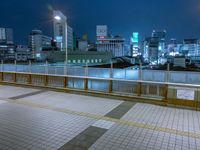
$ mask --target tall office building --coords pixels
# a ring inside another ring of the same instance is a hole
[[[200,40],[196,39],[184,39],[183,43],[182,52],[185,56],[187,56],[191,57],[191,59],[195,60],[199,60],[200,58]]]
[[[131,37],[131,56],[137,56],[139,51],[139,33],[137,32],[133,32],[132,36]]]
[[[69,50],[73,50],[74,43],[73,30],[68,24],[67,29],[67,47]]]
[[[9,28],[0,28],[0,43],[9,44],[13,44],[14,43],[13,38],[13,29]]]
[[[15,58],[15,47],[13,39],[13,29],[7,28],[0,28],[0,59],[7,60],[14,60]]]
[[[147,38],[142,42],[141,51],[145,61],[150,62],[156,64],[154,63],[158,63],[159,53],[159,39],[156,37],[149,37]]]
[[[159,50],[160,55],[163,55],[161,54],[166,52],[165,44],[167,44],[165,42],[166,38],[166,34],[167,34],[166,30],[153,30],[152,35],[153,38],[158,38],[159,42],[158,50]]]
[[[97,44],[97,51],[104,52],[110,52],[114,55],[113,56],[117,57],[124,56],[124,49],[125,51],[124,47],[125,39],[119,36],[108,36],[108,29],[106,25],[98,25],[96,28],[96,33],[97,31],[96,35],[97,39],[96,46]]]
[[[57,44],[57,45],[61,50],[62,51],[66,51],[68,46],[67,45],[67,33],[68,33],[67,31],[68,27],[67,22],[67,18],[62,12],[58,11],[54,11],[53,13],[54,19],[54,39],[56,40]]]
[[[50,48],[51,46],[52,38],[44,35],[43,36],[42,31],[38,30],[32,30],[32,31],[29,35],[29,40],[28,45],[32,53],[32,57],[35,59],[36,58],[37,60],[37,58],[39,59],[41,55],[42,50],[46,48]]]

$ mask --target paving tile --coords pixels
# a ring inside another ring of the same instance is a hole
[[[98,115],[104,116],[106,114],[122,103],[124,102],[119,100],[114,100],[103,98],[94,97],[79,95],[64,93],[58,92],[54,92],[50,91],[48,92],[47,92],[25,98],[20,99],[19,101],[24,102],[29,102],[37,104],[39,104],[52,107],[61,108],[65,108],[74,111],[83,112]]]
[[[40,94],[45,92],[47,92],[43,90],[41,91],[37,91],[25,94],[20,95],[18,96],[8,98],[14,100],[25,98],[31,96]]]
[[[131,109],[136,103],[130,102],[124,102],[122,103],[110,112],[104,116],[117,119],[119,119]]]
[[[41,90],[36,89],[26,88],[11,86],[0,85],[0,92],[1,90],[0,95],[0,97],[3,101],[3,99],[7,99],[11,97],[15,97],[21,95],[33,92],[39,91]]]
[[[100,128],[92,126],[89,127],[84,131],[75,137],[60,148],[58,149],[61,150],[74,150],[76,149],[85,150],[87,149],[99,139],[107,130],[105,129]],[[99,134],[96,134],[97,133]]]
[[[0,149],[9,149],[13,144],[14,149],[27,150],[30,145],[32,145],[32,149],[48,149],[48,147],[52,147],[53,145],[57,146],[56,150],[68,141],[75,137],[80,133],[93,124],[94,124],[95,120],[84,117],[74,115],[70,115],[47,110],[28,107],[9,103],[4,104],[0,105]]]
[[[100,128],[107,129],[107,130],[111,128],[115,123],[110,121],[100,120],[99,120],[92,125],[92,126]]]

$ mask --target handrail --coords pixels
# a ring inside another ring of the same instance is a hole
[[[86,76],[81,76],[65,75],[52,74],[38,73],[23,72],[7,71],[3,71],[3,73],[11,73],[16,74],[33,75],[47,76],[54,77],[65,77],[72,78],[83,79],[100,80],[110,81],[127,82],[137,83],[152,84],[165,85],[174,86],[178,86],[194,88],[200,88],[200,85],[198,84],[190,84],[180,83],[164,82],[153,81],[137,80],[129,80],[125,79],[109,78],[94,77]],[[2,73],[1,71],[0,73]]]

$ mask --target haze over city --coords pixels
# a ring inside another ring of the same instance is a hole
[[[200,38],[200,20],[199,16],[200,12],[200,2],[197,0],[169,0],[165,1],[155,0],[124,0],[126,1],[118,0],[93,0],[95,1],[87,0],[39,0],[35,1],[31,0],[28,1],[24,0],[15,1],[11,0],[2,1],[0,5],[0,19],[1,17],[0,26],[5,27],[13,28],[14,32],[14,39],[17,44],[27,44],[27,36],[32,29],[41,29],[46,35],[53,36],[52,21],[52,14],[53,10],[60,10],[68,17],[68,21],[76,33],[80,36],[85,33],[87,33],[92,41],[95,41],[95,37],[96,25],[100,24],[104,24],[108,25],[110,31],[115,35],[121,35],[128,40],[133,32],[140,32],[140,40],[143,40],[147,36],[151,35],[153,29],[166,29],[168,38],[175,38],[182,41],[185,38]]]

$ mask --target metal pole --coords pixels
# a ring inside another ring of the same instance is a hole
[[[65,61],[64,66],[64,75],[67,75],[67,61]]]

